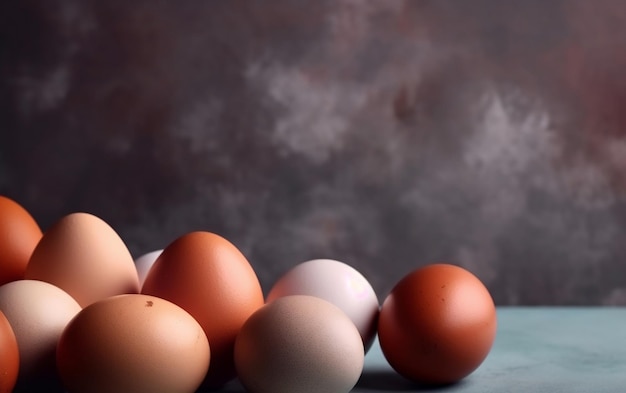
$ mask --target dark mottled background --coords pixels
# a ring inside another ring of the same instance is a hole
[[[626,3],[620,0],[326,1],[56,1],[3,1],[0,10],[0,192],[21,202],[45,228],[64,214],[88,210],[109,222],[127,243],[134,256],[157,249],[189,230],[212,230],[230,239],[249,257],[266,290],[287,267],[310,258],[331,257],[352,264],[369,278],[382,297],[404,273],[426,263],[446,260],[469,268],[487,284],[498,304],[626,304]]]

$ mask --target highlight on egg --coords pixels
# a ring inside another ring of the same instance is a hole
[[[458,266],[447,264],[431,264],[412,271],[400,280],[393,288],[384,301],[379,315],[378,332],[381,349],[389,364],[401,375],[416,382],[430,384],[448,384],[456,382],[466,377],[479,367],[490,351],[495,339],[497,327],[496,309],[492,297],[481,281],[470,272]]]

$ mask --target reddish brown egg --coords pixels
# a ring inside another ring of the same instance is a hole
[[[243,254],[232,243],[220,236],[209,232],[198,231],[183,235],[166,247],[150,269],[143,286],[142,293],[157,296],[168,300],[180,306],[188,312],[200,323],[209,341],[212,359],[204,385],[206,387],[218,387],[236,376],[233,356],[235,339],[241,328],[250,315],[264,304],[264,298],[259,281],[252,267]]]
[[[17,341],[14,332],[5,315],[0,311],[0,393],[11,393],[16,384],[19,370],[19,354]]]
[[[0,251],[0,285],[16,280],[23,279],[27,264],[32,253],[42,236],[42,232],[39,226],[29,212],[16,202],[4,196],[0,196]]]
[[[379,318],[378,333],[382,351],[391,366],[401,375],[417,382],[431,384],[448,384],[458,381],[473,372],[484,360],[492,347],[496,333],[497,321],[494,303],[487,289],[479,279],[467,270],[457,266],[446,264],[433,264],[413,271],[397,283],[383,303]]]

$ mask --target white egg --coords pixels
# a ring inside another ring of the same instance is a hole
[[[376,327],[379,310],[379,302],[376,294],[371,285],[363,275],[352,267],[340,261],[329,259],[316,259],[298,264],[278,279],[269,292],[266,301],[270,302],[278,298],[291,295],[308,295],[321,298],[333,304],[343,311],[353,321],[361,336],[366,353],[372,344],[376,335]]]
[[[134,260],[137,271],[141,288],[149,271],[156,260],[161,254],[163,250],[162,249],[156,250],[142,255]]]

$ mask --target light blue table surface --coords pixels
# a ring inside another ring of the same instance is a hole
[[[512,392],[569,393],[586,392],[593,393],[626,392],[626,308],[606,307],[589,308],[523,307],[499,307],[498,312],[498,331],[495,343],[488,357],[476,371],[458,384],[437,389],[416,386],[393,371],[384,358],[377,341],[367,354],[363,374],[353,392],[422,392],[503,393]],[[244,392],[239,384],[235,382],[221,391],[226,392]]]

